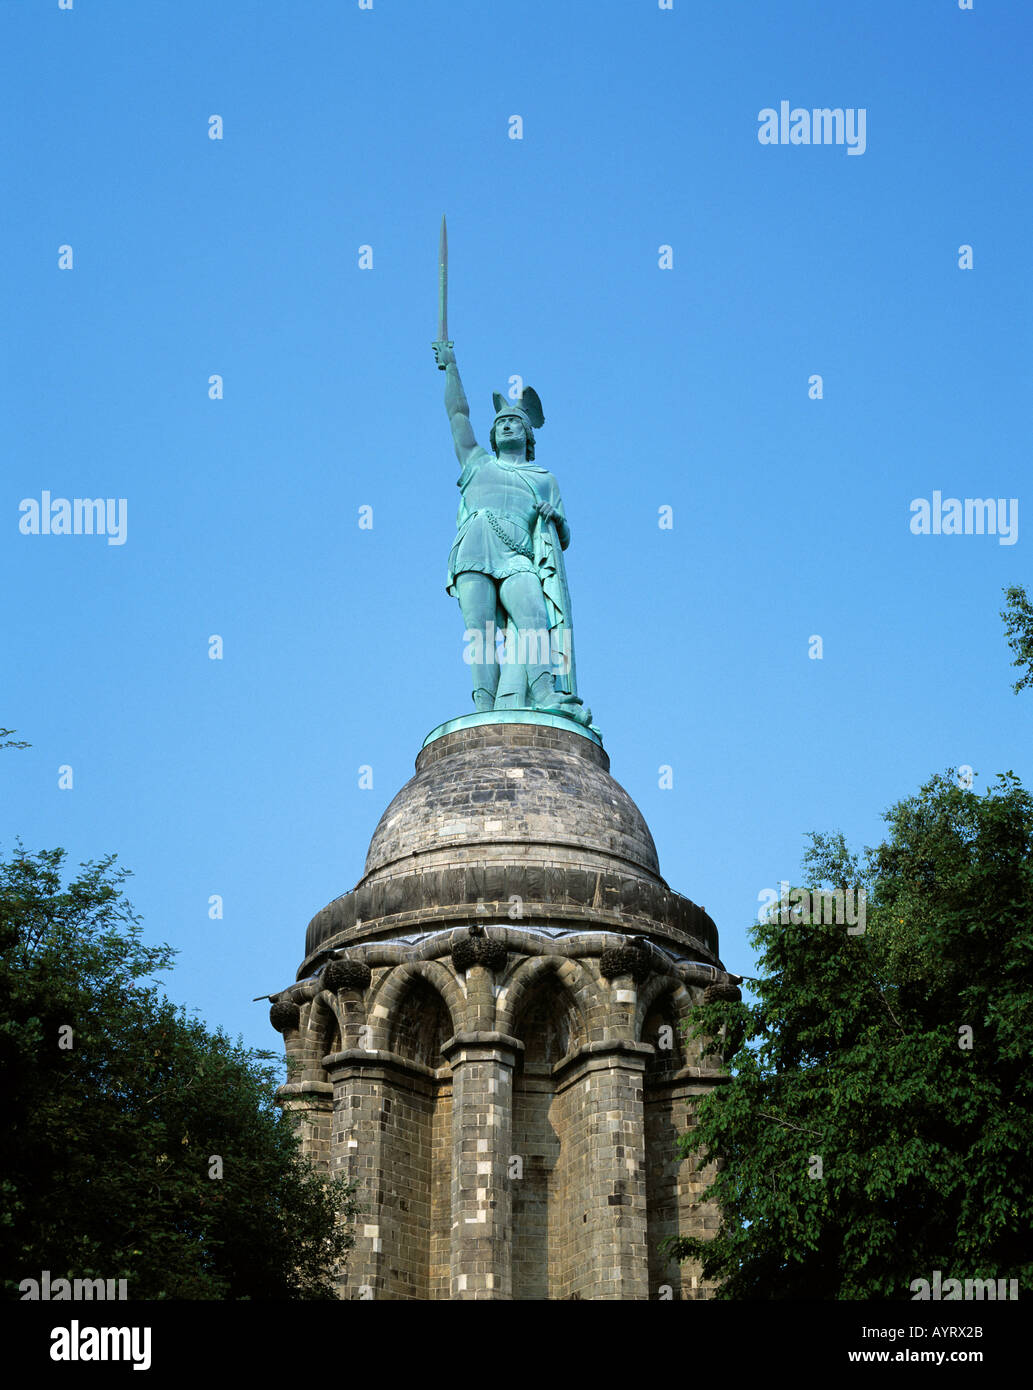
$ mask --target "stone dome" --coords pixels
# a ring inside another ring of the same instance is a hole
[[[417,759],[415,775],[392,800],[373,833],[362,879],[311,918],[299,980],[311,976],[335,953],[382,945],[400,953],[438,951],[437,940],[476,921],[519,952],[543,938],[599,944],[600,934],[643,935],[672,959],[718,966],[717,928],[702,908],[669,887],[660,874],[653,838],[636,804],[609,774],[609,760],[598,737],[549,712],[515,711],[505,714],[461,716],[431,733]]]
[[[360,887],[402,874],[476,863],[595,869],[646,878],[664,887],[652,835],[634,801],[609,774],[609,759],[597,739],[526,713],[523,722],[461,722],[426,745],[417,758],[415,775],[396,795],[383,814],[371,840]]]

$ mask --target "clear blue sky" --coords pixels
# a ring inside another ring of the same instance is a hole
[[[487,441],[491,393],[520,373],[545,404],[537,460],[558,476],[574,538],[568,555],[581,683],[620,780],[646,814],[669,882],[716,917],[728,968],[748,974],[759,892],[797,874],[806,831],[842,829],[854,847],[879,840],[882,810],[949,765],[1032,778],[1030,695],[1017,696],[999,613],[1004,585],[1029,582],[1031,341],[1030,6],[981,0],[967,13],[952,0],[743,3],[637,0],[378,0],[365,12],[352,0],[74,0],[21,0],[0,10],[4,319],[0,380],[3,678],[0,719],[33,747],[3,754],[0,841],[66,847],[73,863],[117,850],[149,936],[180,949],[168,992],[253,1045],[278,1046],[258,996],[293,981],[310,916],[360,877],[369,836],[432,727],[471,708],[458,608],[443,590],[457,502],[455,464],[434,357],[438,220],[448,211],[451,257],[450,325],[480,439]],[[1019,541],[910,533],[910,501],[945,496],[1019,498]],[[758,112],[785,99],[794,107],[865,108],[868,148],[759,144]],[[55,496],[127,498],[127,540],[19,534],[21,500]],[[208,920],[209,894],[223,895],[225,918]],[[208,660],[209,635],[224,638],[224,660]],[[211,374],[224,376],[224,400],[208,399]],[[357,528],[360,505],[374,507],[373,531]],[[959,245],[973,246],[974,269],[958,269]],[[208,139],[210,115],[223,117],[224,139]]]

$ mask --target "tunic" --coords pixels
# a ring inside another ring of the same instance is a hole
[[[501,580],[518,573],[539,573],[534,558],[533,530],[538,519],[537,500],[558,502],[558,493],[551,475],[534,465],[504,463],[481,447],[472,454],[458,481],[462,496],[457,518],[458,531],[449,556],[447,592],[457,598],[456,576],[465,571],[477,571]],[[528,477],[534,477],[534,493]]]

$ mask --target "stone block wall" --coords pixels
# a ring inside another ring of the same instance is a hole
[[[300,1122],[307,1152],[328,1170],[354,1180],[362,1210],[341,1296],[398,1300],[607,1300],[706,1297],[697,1273],[663,1260],[655,1248],[666,1235],[711,1233],[717,1214],[706,1204],[704,1176],[677,1155],[676,1140],[692,1122],[692,1108],[722,1077],[682,1043],[679,1027],[719,971],[705,964],[684,963],[604,931],[551,938],[529,928],[472,926],[433,935],[417,946],[375,942],[350,948],[344,958],[367,967],[367,988],[322,989],[322,975],[284,993],[297,1001],[297,1027],[285,1030],[288,1049],[305,1062],[305,1080],[284,1088],[283,1099]],[[352,1044],[311,1063],[319,1038]]]

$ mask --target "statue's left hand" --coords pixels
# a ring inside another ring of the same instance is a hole
[[[556,509],[546,502],[539,502],[537,506],[537,510],[542,519],[546,521],[556,519],[558,515]]]

